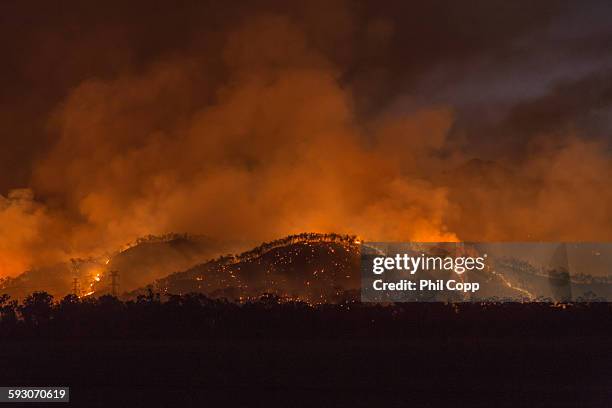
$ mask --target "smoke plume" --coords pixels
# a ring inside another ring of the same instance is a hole
[[[589,106],[561,103],[564,121],[555,116],[554,102],[577,93],[572,85],[546,85],[519,93],[489,90],[487,101],[478,101],[473,77],[455,80],[460,70],[447,72],[443,67],[482,70],[483,89],[492,81],[505,60],[524,35],[550,23],[548,13],[533,12],[534,20],[512,25],[487,24],[473,28],[493,42],[460,37],[459,22],[438,26],[442,38],[455,38],[456,46],[440,41],[431,27],[414,26],[412,34],[431,39],[432,48],[405,39],[412,38],[390,10],[374,17],[343,2],[329,2],[321,19],[311,10],[284,10],[278,5],[225,16],[223,25],[202,27],[184,13],[167,17],[178,26],[163,27],[151,37],[159,40],[153,51],[138,42],[150,35],[119,20],[70,44],[50,37],[39,45],[61,61],[53,67],[64,67],[57,90],[41,96],[48,108],[26,99],[15,102],[21,114],[42,119],[27,130],[7,121],[7,130],[39,135],[37,142],[28,141],[31,153],[14,172],[21,185],[4,181],[6,194],[0,197],[0,276],[14,275],[37,265],[111,251],[142,235],[182,232],[253,243],[303,231],[351,233],[373,240],[434,241],[469,240],[606,240],[612,238],[612,199],[608,123],[602,120],[597,127],[582,126],[585,116],[610,106],[609,92],[592,99]],[[594,80],[577,82],[581,86],[596,86],[608,76],[600,74]],[[517,61],[511,75],[532,78]],[[125,38],[114,51],[104,42]],[[427,15],[438,11],[425,8],[414,13]],[[539,100],[551,108],[542,115]],[[563,71],[558,78],[576,82]],[[590,70],[606,72],[610,68],[595,66]],[[411,46],[416,60],[403,48]],[[477,63],[486,57],[496,63]],[[508,147],[500,153],[495,144]],[[542,52],[535,46],[530,55]]]

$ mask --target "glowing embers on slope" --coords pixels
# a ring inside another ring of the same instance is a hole
[[[356,290],[359,285],[358,275],[360,246],[355,243],[355,237],[332,234],[300,234],[265,244],[245,253],[235,256],[225,256],[157,281],[157,290],[163,293],[180,294],[190,292],[200,292],[215,297],[224,297],[235,300],[255,298],[264,293],[272,293],[286,298],[314,303],[327,303],[341,298],[347,289]]]

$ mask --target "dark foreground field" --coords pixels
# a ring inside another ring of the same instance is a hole
[[[151,299],[125,305],[115,318],[89,305],[87,313],[66,321],[56,305],[47,321],[38,323],[17,323],[4,330],[0,355],[0,384],[5,385],[70,385],[72,405],[92,407],[205,406],[335,406],[368,407],[402,406],[555,407],[612,407],[612,339],[610,306],[604,304],[553,309],[550,305],[402,305],[382,307],[344,306],[313,308],[299,304],[276,304],[270,301],[240,306],[217,303],[204,304],[164,304]],[[86,316],[92,317],[86,332],[82,330]]]
[[[394,341],[390,339],[352,339],[333,341],[232,340],[227,342],[159,341],[59,342],[48,343],[4,344],[1,351],[3,384],[44,385],[70,385],[72,405],[96,407],[151,406],[349,406],[357,407],[406,406],[512,406],[608,407],[612,401],[612,374],[610,370],[610,343],[599,339],[577,337],[569,339],[524,340],[484,339],[443,339]]]

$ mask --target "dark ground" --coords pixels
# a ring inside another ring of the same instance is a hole
[[[134,330],[100,321],[95,324],[105,328],[100,332],[72,333],[60,324],[59,314],[43,329],[22,328],[1,340],[0,357],[0,384],[14,386],[70,386],[71,406],[98,407],[283,406],[307,406],[392,407],[396,406],[487,407],[612,407],[612,338],[610,306],[554,309],[547,305],[469,306],[457,313],[448,305],[413,305],[382,308],[353,305],[354,309],[339,312],[337,306],[315,309],[270,304],[238,307],[209,304],[201,309],[179,310],[180,316],[190,315],[189,321],[179,322],[179,315],[167,315],[170,306],[150,301],[129,305],[122,313]],[[223,316],[219,310],[232,309]],[[211,308],[217,311],[212,321]],[[153,327],[156,315],[160,324]],[[139,320],[129,320],[135,313]]]
[[[311,341],[237,340],[221,343],[174,341],[137,342],[123,341],[87,343],[77,342],[4,344],[1,350],[2,368],[1,383],[15,385],[70,385],[72,405],[96,407],[161,406],[337,406],[367,407],[390,406],[508,406],[609,407],[612,402],[612,374],[610,370],[610,341],[577,336],[571,339],[553,339],[544,342],[531,339],[505,341],[501,339],[440,339],[424,341],[394,341],[390,339],[357,339],[341,341]]]

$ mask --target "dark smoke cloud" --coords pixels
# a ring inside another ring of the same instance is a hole
[[[326,1],[301,3],[262,1],[241,5],[200,2],[159,3],[135,2],[98,5],[70,2],[56,6],[10,1],[2,4],[0,31],[6,86],[0,97],[2,144],[0,164],[0,275],[14,274],[33,266],[112,250],[142,235],[179,231],[252,242],[304,231],[333,231],[355,233],[371,239],[434,240],[603,240],[611,238],[611,197],[606,183],[610,178],[610,61],[600,57],[611,32],[600,17],[610,5],[555,2],[393,3]]]

